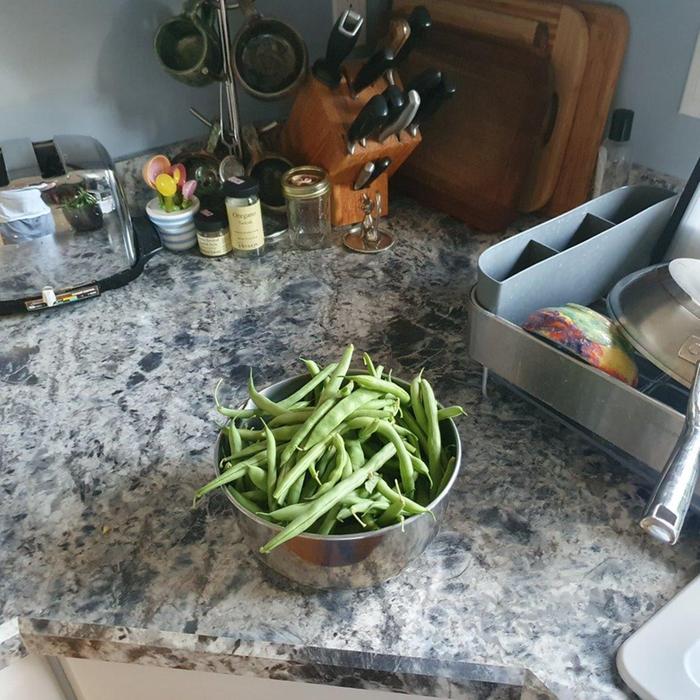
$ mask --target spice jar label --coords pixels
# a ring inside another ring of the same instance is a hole
[[[235,250],[256,250],[264,245],[264,235],[260,204],[258,202],[245,206],[235,207],[227,206],[231,243]]]

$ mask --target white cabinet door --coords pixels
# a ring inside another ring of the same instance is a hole
[[[15,661],[0,671],[0,700],[66,700],[57,680],[48,663],[44,658],[37,656],[29,656],[22,659]]]

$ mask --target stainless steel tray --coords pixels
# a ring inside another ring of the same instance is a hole
[[[641,358],[636,358],[640,369],[640,385],[634,388],[558,349],[524,330],[517,325],[486,310],[476,300],[476,286],[470,295],[469,312],[470,326],[469,349],[470,357],[518,391],[522,392],[569,424],[580,429],[601,447],[649,476],[652,484],[663,468],[682,430],[688,391]],[[700,483],[695,492],[695,507],[700,503]]]

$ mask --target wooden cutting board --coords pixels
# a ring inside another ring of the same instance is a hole
[[[551,66],[547,58],[528,48],[496,42],[435,24],[423,43],[414,49],[400,70],[404,83],[425,68],[434,67],[445,72],[457,85],[457,93],[421,129],[423,142],[397,174],[402,187],[420,201],[445,211],[484,231],[500,231],[516,218],[518,201],[538,143],[542,136],[547,112],[552,98],[553,82]]]
[[[574,2],[575,7],[584,15],[589,27],[589,52],[577,109],[555,191],[544,210],[547,215],[555,216],[581,204],[589,198],[599,146],[604,136],[604,130],[614,95],[629,37],[629,20],[624,11],[616,6],[585,2]]]

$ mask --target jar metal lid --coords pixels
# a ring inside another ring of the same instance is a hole
[[[291,199],[304,199],[315,198],[327,193],[330,190],[331,184],[326,171],[318,166],[307,165],[292,168],[285,173],[282,178],[282,189],[286,198]]]
[[[194,217],[194,223],[197,230],[205,232],[213,232],[218,231],[226,226],[225,214],[215,209],[205,208],[199,210]]]

